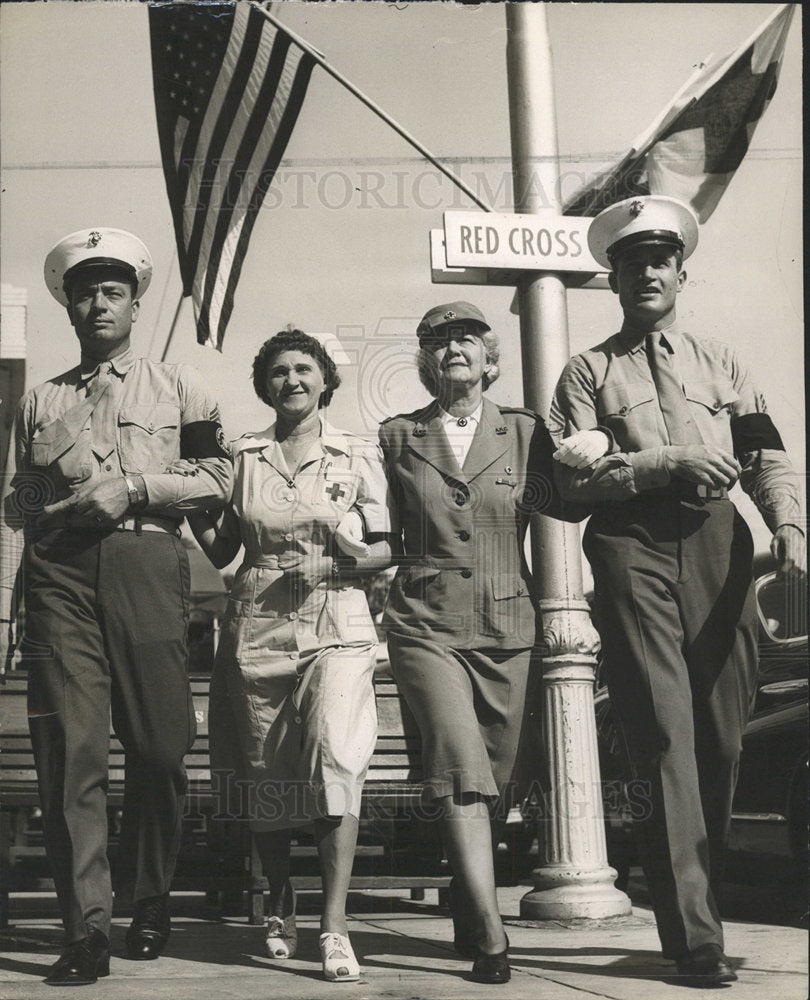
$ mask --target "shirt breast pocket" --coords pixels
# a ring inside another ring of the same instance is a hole
[[[89,436],[83,430],[76,436],[62,419],[57,419],[36,430],[30,449],[31,465],[42,469],[50,467],[67,483],[77,483],[87,479],[92,475],[93,463],[89,448]]]
[[[180,409],[176,403],[158,403],[154,404],[132,404],[122,407],[119,416],[119,425],[122,469],[126,472],[139,473],[164,471],[169,464],[180,457]]]
[[[615,385],[606,385],[601,388],[597,397],[597,415],[600,423],[614,431],[620,431],[637,423],[650,419],[656,400],[656,393],[654,385],[648,381]]]
[[[731,383],[722,380],[714,379],[701,382],[684,382],[684,388],[685,394],[690,403],[698,404],[706,409],[713,416],[725,411],[727,418],[735,402],[739,401],[739,396]]]

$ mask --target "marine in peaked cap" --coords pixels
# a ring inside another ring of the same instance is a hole
[[[133,284],[133,299],[140,299],[148,288],[152,277],[153,265],[150,251],[137,236],[123,230],[105,227],[78,230],[61,239],[47,255],[44,267],[44,278],[49,291],[64,306],[68,305],[70,287],[78,275],[96,271],[116,272]]]
[[[670,247],[680,251],[682,260],[688,259],[698,244],[698,220],[694,213],[686,204],[666,196],[651,195],[626,199],[603,210],[592,222],[588,232],[588,243],[592,256],[605,267],[610,269],[621,255],[633,248],[644,245],[658,245]]]
[[[222,438],[217,406],[189,367],[134,357],[129,334],[152,274],[152,258],[143,243],[129,232],[101,227],[84,229],[59,241],[46,257],[45,280],[51,294],[66,309],[81,346],[79,365],[24,393],[15,416],[0,524],[4,574],[0,578],[0,660],[4,663],[13,635],[12,594],[24,558],[25,631],[17,647],[28,670],[29,725],[42,805],[46,851],[51,863],[65,929],[65,949],[45,980],[50,985],[85,985],[108,973],[112,896],[107,849],[107,792],[110,716],[125,751],[125,791],[120,844],[119,891],[133,899],[135,915],[125,941],[131,959],[157,958],[169,935],[168,895],[180,840],[186,783],[183,759],[195,736],[187,671],[188,563],[177,529],[188,511],[221,507],[229,495],[232,469]],[[174,469],[176,459],[194,459],[193,476]]]
[[[757,680],[756,613],[751,576],[753,547],[749,531],[727,492],[739,480],[773,533],[772,551],[783,572],[798,576],[805,560],[798,481],[752,377],[731,345],[696,336],[676,322],[676,301],[686,282],[682,262],[697,246],[698,223],[690,208],[672,198],[653,196],[628,199],[603,211],[591,224],[588,240],[593,256],[611,270],[609,280],[624,312],[620,331],[567,363],[556,388],[549,428],[561,445],[554,458],[566,462],[566,435],[598,424],[612,432],[611,453],[578,468],[558,463],[554,475],[563,498],[590,503],[593,511],[582,541],[595,581],[594,619],[600,632],[605,677],[635,778],[648,786],[648,814],[636,825],[664,956],[674,959],[685,986],[717,986],[737,978],[723,951],[723,931],[714,894],[721,877],[741,743]]]

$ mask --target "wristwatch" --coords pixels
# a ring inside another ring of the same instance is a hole
[[[133,479],[128,476],[124,476],[125,480],[130,508],[135,509],[144,506],[146,502],[146,498],[142,496],[141,492]]]

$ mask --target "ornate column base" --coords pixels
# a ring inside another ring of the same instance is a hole
[[[543,662],[543,722],[548,768],[548,793],[542,818],[540,842],[544,851],[544,864],[533,872],[535,887],[521,899],[521,916],[532,919],[603,918],[630,914],[631,900],[613,884],[618,874],[607,863],[607,858],[593,700],[594,656],[599,640],[590,622],[586,601],[540,600],[547,654]]]
[[[520,916],[525,919],[548,920],[560,920],[586,918],[594,919],[630,915],[632,907],[630,899],[613,885],[617,873],[607,865],[589,870],[550,865],[537,870],[533,874],[535,887],[520,899]]]

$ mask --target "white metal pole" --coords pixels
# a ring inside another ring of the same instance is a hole
[[[613,885],[617,873],[607,865],[594,714],[592,701],[595,637],[583,596],[579,531],[577,527],[540,516],[533,525],[532,558],[536,592],[543,619],[543,635],[547,653],[543,662],[543,719],[550,793],[538,833],[545,861],[533,874],[536,887],[521,899],[521,916],[535,919],[600,918],[630,913],[630,900]],[[552,60],[544,3],[507,3],[506,12],[508,34],[507,55],[515,210],[521,213],[560,215],[559,172]],[[558,376],[569,356],[566,290],[562,274],[528,271],[518,287],[525,403],[546,418]]]

